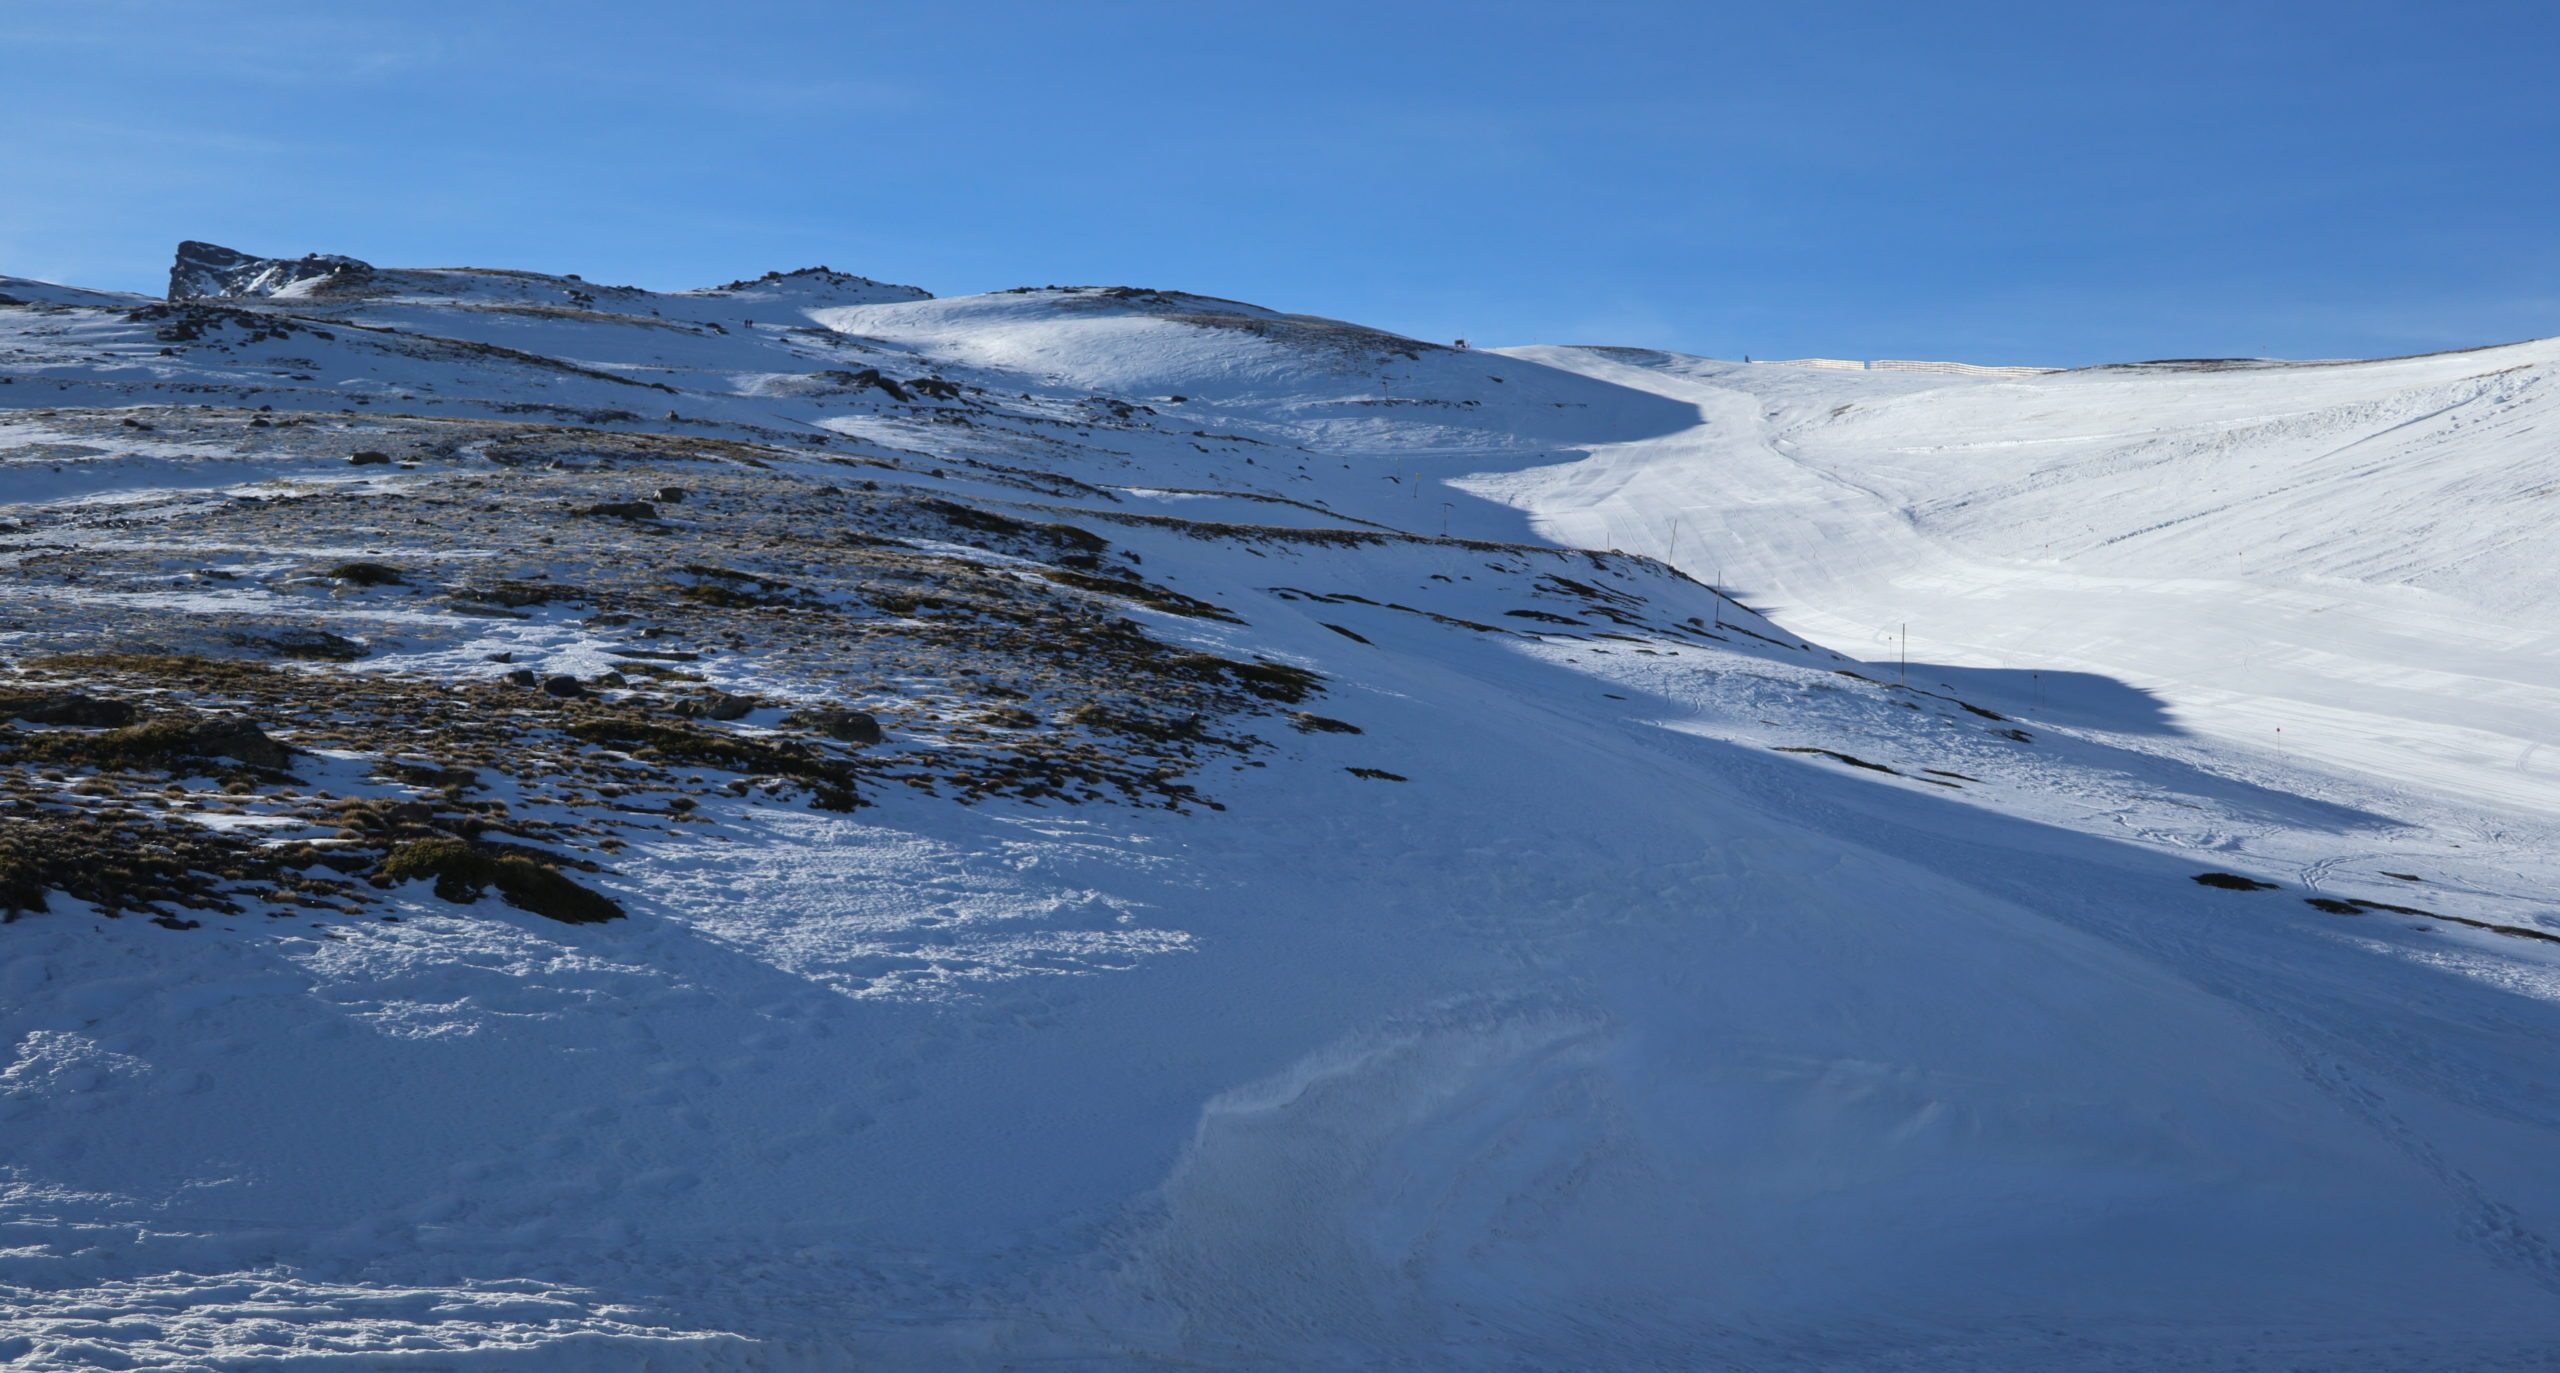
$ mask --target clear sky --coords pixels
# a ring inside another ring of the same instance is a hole
[[[344,252],[387,265],[507,265],[672,288],[818,263],[953,295],[1020,284],[1121,283],[1189,289],[1446,339],[1641,344],[1721,356],[1935,357],[2052,364],[2195,355],[2369,356],[2560,334],[2560,3],[1754,3],[1019,3],[214,3],[0,0],[0,272],[157,292],[175,240],[194,236],[261,253]]]

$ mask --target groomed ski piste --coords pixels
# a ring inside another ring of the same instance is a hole
[[[2545,1369],[2560,1331],[2560,343],[2371,362],[2187,362],[1985,379],[1744,364],[1609,347],[1464,350],[1173,291],[1050,287],[950,300],[821,269],[667,294],[525,273],[253,257],[187,244],[168,301],[0,278],[0,711],[0,1268],[0,1365],[52,1369]],[[420,854],[468,852],[581,893],[427,877]]]

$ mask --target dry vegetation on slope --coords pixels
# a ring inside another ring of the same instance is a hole
[[[801,454],[520,423],[269,417],[235,410],[163,408],[142,419],[63,412],[38,417],[110,444],[128,419],[165,441],[345,464],[345,473],[64,511],[0,534],[14,655],[0,689],[25,704],[0,732],[0,900],[12,914],[42,906],[48,888],[169,920],[262,897],[279,910],[364,911],[366,884],[416,876],[421,844],[463,844],[480,859],[592,871],[632,828],[692,824],[706,789],[844,811],[867,789],[898,784],[958,798],[1216,808],[1193,780],[1203,759],[1258,751],[1249,719],[1301,704],[1321,688],[1312,673],[1168,644],[1129,612],[1233,620],[1222,609],[1155,585],[1098,534],[881,484],[878,460],[837,459],[812,475]],[[575,642],[603,670],[546,676],[510,668],[497,629]],[[94,445],[75,440],[0,454],[0,467],[78,460]],[[763,687],[751,695],[712,684],[714,664],[751,657]],[[223,720],[272,744],[246,751],[203,736]]]

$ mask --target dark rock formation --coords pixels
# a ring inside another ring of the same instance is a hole
[[[313,254],[297,259],[261,258],[216,245],[192,240],[180,243],[170,276],[167,298],[173,301],[206,298],[271,296],[298,288],[297,294],[341,288],[369,281],[375,271],[369,264],[343,255]]]
[[[875,717],[866,712],[838,707],[814,707],[794,712],[785,718],[785,724],[816,731],[839,741],[866,745],[880,743],[884,734]]]
[[[74,692],[0,697],[0,718],[13,718],[37,724],[97,727],[119,727],[131,724],[137,716],[134,707],[126,701],[97,698]]]

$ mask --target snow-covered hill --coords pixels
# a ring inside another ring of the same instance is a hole
[[[2539,1368],[2560,1335],[2560,1067],[2560,659],[2549,343],[2369,364],[2129,367],[1997,380],[1740,365],[1613,348],[1470,351],[1169,290],[1051,287],[948,300],[818,268],[672,294],[521,273],[256,257],[187,244],[166,302],[0,278],[0,1090],[0,1357],[19,1367]]]
[[[1835,644],[1880,648],[1907,623],[1914,655],[1973,668],[2059,668],[2106,673],[2165,696],[2178,723],[2240,748],[2298,753],[2311,763],[2548,810],[2560,782],[2560,443],[2560,345],[2549,341],[2373,363],[2133,366],[1974,384],[1578,349],[1526,349],[1525,355],[1700,406],[1697,428],[1600,453],[1592,462],[1490,476],[1475,488],[1534,511],[1551,537],[1663,553],[1675,527],[1793,627]]]

